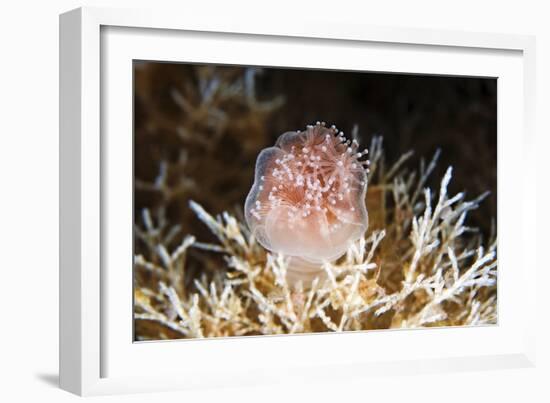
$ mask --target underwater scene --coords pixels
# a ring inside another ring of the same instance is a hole
[[[135,61],[133,65],[134,95],[134,285],[134,341],[461,326],[493,325],[497,323],[497,82],[495,78],[464,77],[248,66],[234,66]]]

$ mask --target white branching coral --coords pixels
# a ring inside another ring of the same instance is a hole
[[[266,252],[241,220],[226,212],[217,217],[210,216],[198,203],[190,202],[190,208],[218,239],[216,243],[199,242],[190,234],[177,243],[174,237],[180,230],[170,227],[159,209],[154,219],[148,210],[143,210],[142,223],[135,233],[147,246],[148,252],[135,256],[136,283],[135,301],[136,339],[215,337],[292,333],[492,324],[497,321],[496,286],[497,273],[496,238],[484,243],[481,234],[466,225],[467,213],[477,207],[485,195],[467,202],[464,194],[448,195],[448,188],[452,175],[450,167],[443,178],[436,196],[425,185],[436,164],[439,151],[428,165],[422,162],[418,172],[407,169],[410,152],[386,171],[381,137],[371,142],[371,182],[366,196],[370,222],[369,231],[347,247],[345,254],[336,261],[323,263],[324,276],[317,277],[309,284],[289,284],[287,277],[290,257],[283,254]],[[215,268],[196,278],[189,278],[186,268],[187,255],[192,252],[203,256],[205,264]],[[170,249],[165,245],[177,245]]]

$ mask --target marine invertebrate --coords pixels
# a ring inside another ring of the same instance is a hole
[[[348,140],[335,126],[327,127],[323,121],[315,124],[307,126],[305,131],[292,131],[281,134],[274,147],[263,149],[257,158],[254,183],[245,202],[245,218],[252,232],[260,244],[271,252],[280,253],[290,257],[287,274],[289,282],[294,283],[301,280],[309,283],[314,277],[324,273],[321,266],[327,262],[333,262],[344,254],[352,243],[364,235],[368,224],[365,196],[367,187],[367,166],[370,161],[363,159],[368,150],[360,152],[357,140]]]

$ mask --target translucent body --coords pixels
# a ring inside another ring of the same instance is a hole
[[[294,261],[300,262],[294,269],[313,273],[312,267],[320,267],[322,262],[334,260],[343,255],[350,244],[363,235],[368,225],[365,197],[367,182],[365,166],[367,162],[358,160],[364,155],[357,152],[358,143],[346,140],[334,127],[329,128],[319,123],[301,132],[287,132],[280,136],[274,147],[263,149],[257,159],[254,183],[245,203],[245,216],[248,224],[260,244],[270,251],[295,257]]]

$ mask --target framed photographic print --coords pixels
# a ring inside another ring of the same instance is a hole
[[[533,362],[532,310],[534,285],[527,280],[536,269],[527,239],[534,226],[527,189],[532,183],[532,108],[534,85],[534,39],[526,36],[317,24],[219,22],[166,13],[85,8],[60,16],[60,124],[61,240],[60,293],[60,381],[63,388],[79,394],[99,394],[281,382],[314,379],[354,376],[528,366]]]

